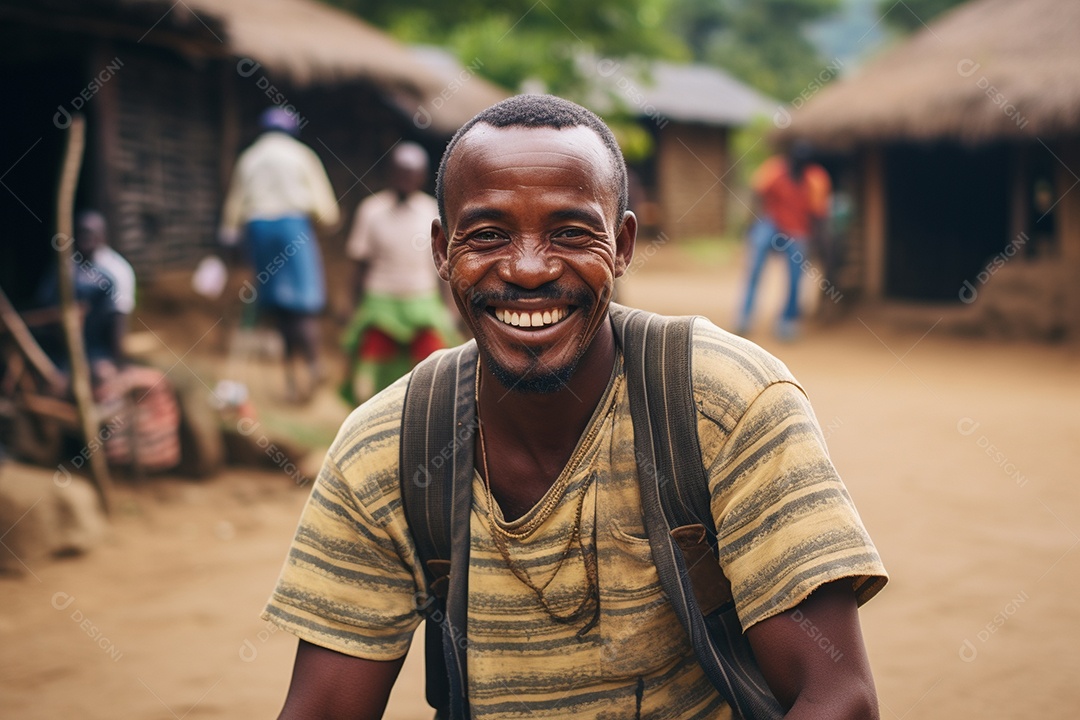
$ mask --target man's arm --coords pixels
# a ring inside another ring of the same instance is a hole
[[[393,661],[376,661],[353,657],[300,640],[295,661],[289,690],[278,720],[379,720],[382,716],[392,688],[404,662],[404,657]]]
[[[860,629],[856,602],[850,579],[842,579],[822,586],[794,608],[756,623],[747,630],[747,636],[766,680],[782,706],[788,710],[785,717],[791,720],[877,720],[879,713],[876,692]]]
[[[322,162],[314,151],[306,146],[302,146],[306,151],[307,163],[307,182],[311,191],[313,204],[311,211],[314,218],[321,226],[329,232],[336,231],[341,218],[336,196]]]

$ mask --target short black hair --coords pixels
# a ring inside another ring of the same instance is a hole
[[[442,157],[436,179],[436,196],[440,218],[444,228],[448,232],[445,207],[445,178],[449,161],[458,143],[475,125],[483,123],[497,128],[517,127],[562,129],[582,126],[592,129],[599,137],[608,151],[611,158],[617,194],[617,215],[615,219],[617,225],[628,208],[628,188],[626,164],[617,142],[610,128],[594,113],[575,103],[553,95],[523,94],[506,99],[480,112],[459,129],[450,140]]]

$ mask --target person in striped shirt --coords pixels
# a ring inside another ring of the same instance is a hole
[[[479,114],[450,141],[436,182],[440,216],[432,228],[433,256],[481,350],[476,385],[478,431],[467,439],[475,447],[467,613],[467,693],[472,718],[726,718],[733,714],[699,668],[689,640],[662,590],[645,532],[622,356],[609,321],[608,304],[614,282],[632,259],[637,220],[626,208],[625,165],[611,132],[592,112],[556,97],[526,95],[509,99]],[[692,380],[702,461],[708,473],[722,569],[730,582],[737,612],[770,688],[792,718],[877,718],[875,690],[858,623],[857,606],[880,590],[888,576],[827,453],[823,436],[803,390],[781,362],[754,345],[707,322],[697,322],[693,337]],[[401,416],[407,377],[356,409],[342,427],[314,486],[278,583],[262,616],[301,638],[282,718],[379,718],[421,617],[417,606],[425,582],[403,512],[398,477]]]

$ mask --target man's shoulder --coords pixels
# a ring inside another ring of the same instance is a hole
[[[383,189],[372,194],[362,200],[358,206],[358,212],[372,213],[377,212],[389,207],[393,204],[393,191],[389,189]]]
[[[774,155],[765,160],[758,168],[753,175],[751,184],[760,191],[769,187],[782,177],[787,171],[787,164],[785,158],[779,155]]]
[[[396,499],[401,491],[399,475],[402,421],[408,384],[414,373],[410,372],[353,410],[343,423],[327,455],[327,462],[335,467],[358,497],[366,501],[373,501],[378,494],[384,500]],[[433,362],[446,353],[455,352],[455,348],[436,351],[425,362]]]
[[[269,132],[258,137],[240,156],[241,161],[246,158],[250,161],[261,160],[268,158],[279,159],[290,158],[319,159],[315,150],[301,141],[284,133],[276,132]]]
[[[694,320],[691,342],[691,379],[695,404],[699,412],[726,426],[734,425],[753,401],[769,386],[783,382],[799,387],[797,382],[783,362],[753,342],[722,329],[706,318],[698,316]],[[635,309],[619,307],[617,311],[624,316]]]
[[[135,288],[136,280],[133,268],[127,260],[113,249],[107,245],[100,248],[95,252],[93,260],[95,267],[111,280],[113,299],[117,310],[122,313],[129,314],[135,309]]]
[[[704,318],[698,318],[694,324],[691,367],[694,398],[700,412],[727,427],[734,426],[753,402],[766,388],[779,382],[798,383],[783,362],[751,341],[724,330]]]
[[[433,211],[437,214],[438,210],[438,204],[436,198],[424,192],[421,191],[414,194],[412,201],[413,207],[426,213]]]
[[[95,263],[103,267],[106,271],[111,273],[115,276],[134,277],[134,271],[130,263],[120,254],[111,247],[106,245],[102,247],[95,253],[94,258]]]
[[[328,452],[327,460],[338,469],[355,491],[361,490],[360,486],[373,484],[385,491],[397,487],[401,421],[408,378],[408,374],[353,410],[341,426],[335,439]],[[369,487],[365,492],[371,492],[377,488]]]

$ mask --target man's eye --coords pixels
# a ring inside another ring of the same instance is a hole
[[[589,232],[582,228],[573,227],[563,229],[557,232],[554,237],[561,240],[579,240],[587,238],[591,236]]]
[[[470,240],[480,243],[492,243],[504,240],[504,235],[494,230],[482,230],[471,235]]]

